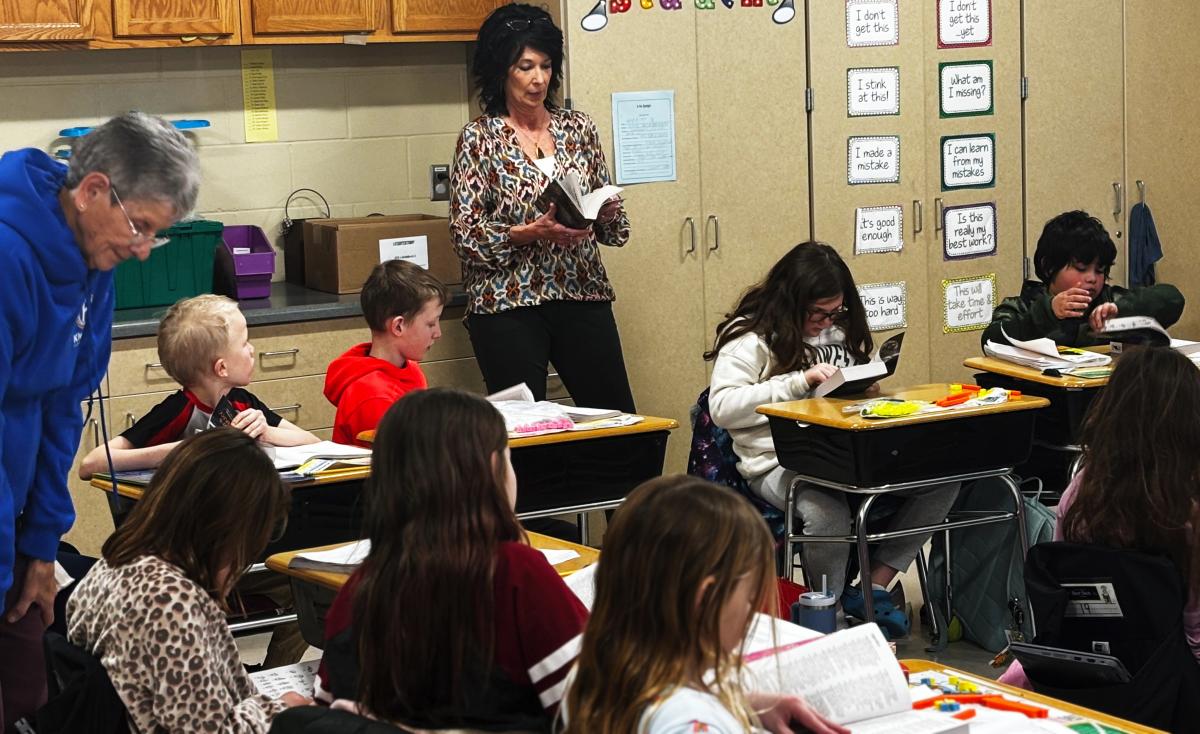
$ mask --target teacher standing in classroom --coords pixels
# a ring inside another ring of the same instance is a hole
[[[0,733],[11,731],[15,720],[32,715],[47,697],[41,637],[53,618],[57,586],[53,563],[61,537],[76,519],[66,480],[82,433],[81,404],[98,386],[108,367],[114,299],[112,269],[127,258],[147,259],[151,249],[166,242],[154,236],[194,208],[200,180],[198,159],[185,137],[162,119],[131,111],[107,122],[73,143],[69,168],[35,148],[7,152],[0,159],[0,317],[0,538]]]
[[[635,411],[612,307],[615,295],[600,257],[600,245],[623,246],[630,236],[629,222],[619,197],[605,203],[591,227],[575,230],[556,222],[553,210],[541,212],[534,203],[552,179],[577,171],[586,190],[594,190],[611,182],[595,124],[585,113],[559,108],[557,100],[562,81],[563,36],[545,10],[525,3],[498,7],[481,26],[472,70],[485,114],[465,126],[459,139],[451,178],[450,230],[461,263],[468,297],[466,323],[480,369],[491,393],[524,381],[539,401],[545,397],[548,363],[552,362],[577,405]]]

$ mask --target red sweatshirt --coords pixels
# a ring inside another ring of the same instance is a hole
[[[337,409],[332,440],[337,443],[370,446],[357,440],[357,435],[363,431],[375,429],[385,413],[397,399],[412,391],[427,388],[427,382],[417,362],[409,359],[404,367],[397,367],[386,360],[370,356],[371,343],[363,343],[353,347],[330,363],[327,371],[324,394]]]

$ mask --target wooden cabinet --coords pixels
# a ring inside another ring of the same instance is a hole
[[[0,4],[0,42],[46,42],[85,41],[94,38],[94,2],[101,2],[105,0],[10,0]]]
[[[397,33],[461,32],[475,35],[483,21],[493,10],[505,2],[494,0],[460,0],[448,3],[443,0],[391,0],[392,16],[392,30]]]
[[[237,33],[239,25],[237,13],[236,0],[112,0],[112,29],[114,37],[197,36],[201,35],[230,36]]]
[[[627,368],[638,411],[688,423],[688,411],[708,382],[708,367],[701,355],[711,345],[717,325],[745,287],[762,277],[783,252],[809,236],[807,126],[804,106],[805,36],[803,22],[775,26],[761,12],[660,12],[616,15],[601,33],[579,33],[580,21],[595,4],[588,0],[569,0],[564,24],[570,36],[571,95],[576,108],[588,113],[596,123],[612,169],[611,91],[674,90],[676,181],[629,186],[624,195],[634,230],[625,248],[603,250],[604,262],[617,292],[616,310]],[[667,472],[684,470],[689,445],[687,439],[670,441]]]
[[[375,31],[380,27],[379,0],[242,0],[243,12],[243,22],[252,36],[276,34],[361,33]]]

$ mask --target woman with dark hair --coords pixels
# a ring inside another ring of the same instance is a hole
[[[365,527],[371,548],[362,566],[344,585],[326,616],[326,645],[317,683],[318,699],[357,701],[357,708],[369,716],[423,729],[481,729],[499,731],[547,731],[559,704],[567,673],[578,652],[587,612],[540,551],[530,547],[513,511],[517,490],[502,416],[483,398],[457,390],[435,388],[409,394],[390,407],[377,430],[371,476],[364,489]]]
[[[847,535],[850,530],[850,510],[845,493],[808,484],[797,486],[792,509],[784,507],[788,490],[796,479],[796,472],[780,466],[766,416],[756,413],[761,404],[803,399],[841,367],[868,361],[873,346],[864,309],[849,268],[833,248],[817,241],[797,244],[773,266],[763,281],[749,288],[718,328],[713,348],[703,356],[715,362],[711,378],[709,403],[713,422],[731,433],[739,471],[756,494],[779,509],[796,513],[802,519],[804,535]],[[885,588],[911,562],[929,535],[902,537],[881,543],[874,550],[871,567],[862,573],[872,583],[876,622],[893,638],[906,635],[910,620],[894,604]],[[895,527],[916,527],[940,524],[956,498],[959,484],[938,485],[907,495],[893,521]],[[803,545],[805,572],[811,583],[826,576],[829,590],[839,596],[843,591],[849,546],[841,543],[812,543]],[[861,589],[850,588],[841,599],[847,615],[863,618],[866,609]]]
[[[266,732],[273,717],[287,707],[311,704],[311,700],[292,692],[275,701],[259,694],[246,674],[226,622],[226,599],[249,565],[263,552],[273,533],[281,530],[291,501],[270,459],[246,432],[222,427],[186,439],[163,460],[145,493],[126,520],[103,545],[101,558],[77,587],[67,605],[69,640],[100,659],[137,732]]]
[[[588,115],[559,107],[563,54],[562,34],[545,10],[519,2],[497,8],[481,26],[473,68],[484,114],[461,131],[451,178],[450,234],[462,265],[468,298],[466,322],[481,371],[491,392],[525,382],[538,400],[544,398],[548,363],[552,361],[577,405],[635,411],[611,304],[615,297],[599,254],[599,245],[622,246],[629,238],[629,223],[619,198],[606,202],[592,226],[575,230],[557,222],[553,205],[543,213],[534,204],[549,182],[570,172],[577,173],[590,191],[610,183],[598,132]]]

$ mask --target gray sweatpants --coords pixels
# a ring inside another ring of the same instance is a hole
[[[847,493],[803,483],[795,493],[795,513],[799,517],[804,535],[847,535],[851,529],[851,516]],[[956,482],[908,491],[898,495],[907,499],[890,520],[889,527],[898,529],[941,523],[956,499],[961,484]],[[840,595],[846,584],[846,569],[852,543],[809,543],[802,546],[804,572],[808,584],[820,586],[822,574],[826,576],[829,591]],[[900,571],[906,570],[931,534],[900,537],[879,543],[873,548],[872,560]],[[773,471],[749,481],[752,491],[782,511],[784,507],[787,491],[797,474],[778,465]],[[864,577],[869,576],[869,569],[862,569]]]

